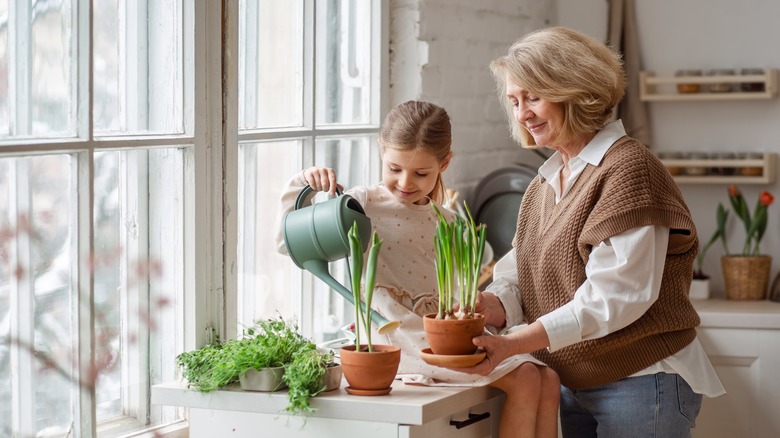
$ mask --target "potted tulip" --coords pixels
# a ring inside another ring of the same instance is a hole
[[[771,257],[760,252],[760,243],[767,227],[768,206],[773,203],[774,198],[768,191],[764,191],[760,194],[751,215],[750,210],[740,190],[735,185],[730,185],[728,189],[729,201],[735,215],[741,220],[746,234],[741,254],[733,254],[729,251],[726,232],[726,217],[725,208],[719,203],[718,210],[718,234],[723,244],[725,255],[721,258],[726,290],[727,299],[744,300],[760,300],[765,298],[769,279],[769,273],[771,266]],[[723,220],[719,220],[722,214]]]
[[[700,250],[696,260],[691,287],[689,293],[690,299],[708,299],[710,295],[710,277],[703,271],[703,262],[707,252],[712,245],[720,238],[722,233],[725,228],[725,224],[728,216],[728,211],[725,210],[722,205],[719,205],[716,218],[717,224],[717,228],[708,241]]]
[[[355,344],[341,347],[340,356],[343,373],[349,385],[344,390],[353,395],[383,395],[389,393],[400,363],[400,347],[373,343],[371,337],[371,305],[376,277],[376,268],[379,252],[382,242],[375,231],[372,234],[372,239],[367,259],[364,265],[363,247],[356,221],[349,231],[351,284],[355,313]],[[364,275],[365,266],[365,304],[361,298],[361,281]],[[362,334],[361,325],[365,332],[365,338],[361,338]]]
[[[434,239],[435,258],[437,281],[439,288],[439,307],[437,313],[425,315],[423,319],[425,333],[433,355],[469,355],[477,351],[471,339],[483,333],[484,327],[484,316],[475,312],[475,308],[486,237],[486,229],[484,224],[476,224],[466,203],[464,204],[467,217],[457,216],[450,222],[434,204],[433,206],[439,218]]]

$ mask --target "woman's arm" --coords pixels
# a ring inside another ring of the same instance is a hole
[[[549,338],[551,352],[584,340],[599,338],[628,326],[642,316],[657,299],[659,295],[668,244],[669,229],[662,226],[644,226],[635,228],[610,238],[593,249],[586,267],[586,280],[576,291],[571,302],[537,319],[545,328]]]

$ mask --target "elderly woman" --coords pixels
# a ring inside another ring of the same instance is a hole
[[[530,352],[557,372],[561,381],[561,424],[564,437],[688,437],[701,407],[702,395],[717,396],[725,392],[695,333],[700,320],[688,298],[694,260],[698,250],[697,232],[681,192],[665,168],[645,146],[627,136],[620,120],[609,122],[613,109],[622,98],[626,86],[620,56],[599,41],[567,28],[556,27],[535,31],[514,44],[505,56],[495,59],[490,66],[501,92],[514,138],[525,148],[544,147],[554,151],[526,191],[521,205],[512,250],[495,266],[495,280],[480,297],[479,307],[493,327],[507,327],[528,323],[504,336],[480,336],[473,342],[487,351],[487,359],[467,371],[484,375],[509,356]]]

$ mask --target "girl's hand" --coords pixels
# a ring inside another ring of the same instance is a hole
[[[314,166],[307,169],[303,172],[304,178],[311,188],[317,191],[327,191],[331,195],[335,195],[336,191],[336,188],[342,189],[342,187],[337,184],[336,173],[332,168]]]

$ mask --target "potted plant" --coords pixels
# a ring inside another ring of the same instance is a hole
[[[346,346],[340,348],[340,357],[343,373],[349,385],[344,389],[349,393],[355,395],[383,395],[389,393],[400,362],[400,347],[373,343],[371,339],[371,304],[376,276],[376,266],[379,252],[382,242],[375,231],[372,234],[368,257],[365,263],[365,305],[361,299],[361,281],[364,271],[363,247],[357,224],[353,223],[348,235],[350,246],[350,256],[349,265],[351,273],[351,285],[355,307],[355,344]],[[361,325],[365,332],[365,344],[361,340]]]
[[[326,390],[323,379],[328,369],[334,367],[333,353],[319,352],[316,345],[301,335],[294,321],[286,321],[281,318],[257,321],[254,326],[244,330],[241,337],[222,342],[218,338],[200,349],[182,353],[175,359],[189,386],[201,392],[210,392],[238,382],[243,390],[275,391],[287,387],[290,402],[285,410],[292,413],[310,412],[309,399]]]
[[[728,216],[728,211],[725,210],[721,204],[718,208],[716,216],[717,227],[707,243],[700,250],[696,260],[691,287],[689,293],[690,299],[708,299],[710,295],[710,285],[709,281],[710,277],[703,271],[703,262],[707,252],[712,245],[721,237],[722,230],[725,228],[725,224]]]
[[[760,300],[765,298],[769,279],[769,273],[771,266],[771,257],[760,253],[760,243],[765,233],[767,224],[768,208],[774,201],[774,197],[768,192],[764,191],[760,194],[753,211],[752,215],[743,195],[736,186],[730,185],[728,189],[729,201],[736,216],[742,221],[746,234],[741,254],[733,254],[729,251],[726,232],[726,221],[727,213],[721,203],[718,207],[718,233],[723,245],[725,254],[721,259],[725,283],[727,299],[744,300]]]
[[[486,237],[486,227],[482,224],[476,224],[466,203],[464,203],[466,218],[457,216],[450,222],[434,204],[433,206],[439,218],[437,223],[434,241],[436,272],[439,289],[439,305],[437,313],[425,315],[423,319],[425,333],[433,355],[469,355],[477,351],[471,339],[483,333],[484,327],[484,316],[475,312],[475,306],[478,293],[478,282],[481,270]],[[456,304],[456,287],[458,299]]]

